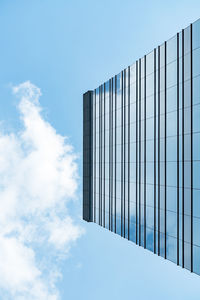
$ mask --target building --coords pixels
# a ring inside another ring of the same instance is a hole
[[[193,272],[200,274],[200,19],[192,24],[158,47],[92,91],[88,91],[83,97],[83,219],[89,222],[94,222],[175,263]]]

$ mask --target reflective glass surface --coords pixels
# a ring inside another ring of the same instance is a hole
[[[144,247],[157,254],[174,262],[200,275],[200,22],[199,20],[176,35],[91,92],[91,105],[84,103],[84,193],[88,195],[92,194],[92,202],[84,203],[84,211],[89,210],[92,206],[92,221]]]

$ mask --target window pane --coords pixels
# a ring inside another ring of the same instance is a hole
[[[167,185],[170,186],[176,186],[177,184],[177,163],[175,162],[167,162]]]
[[[193,216],[196,217],[200,218],[200,190],[195,190],[194,188],[193,193]]]
[[[191,46],[190,48],[191,41],[190,43],[191,39],[191,33],[190,26],[188,26],[188,27],[184,29],[184,54],[186,54],[191,51]]]
[[[167,88],[174,86],[177,82],[177,62],[175,61],[173,62],[168,65],[167,66]]]
[[[176,263],[177,259],[177,239],[173,237],[169,236],[167,236],[167,259],[169,259],[171,261]]]
[[[173,61],[176,60],[177,56],[177,37],[175,36],[168,41],[167,42],[167,64],[168,64]]]
[[[193,105],[198,104],[200,103],[200,76],[193,78]]]
[[[200,48],[197,49],[193,51],[193,77],[194,77],[200,74]]]
[[[177,86],[176,86],[169,88],[167,91],[167,112],[175,111],[177,108]]]
[[[193,107],[193,132],[200,132],[200,105],[195,105],[197,106]]]
[[[173,136],[177,134],[177,113],[176,111],[174,112],[168,113],[167,116],[167,136]]]
[[[154,73],[154,51],[153,51],[147,55],[146,58],[146,75],[148,75],[152,73],[153,71]]]
[[[196,20],[198,21],[194,22],[193,26],[192,39],[193,45],[193,49],[200,47],[200,20]]]
[[[167,210],[175,212],[177,212],[177,187],[167,187]]]

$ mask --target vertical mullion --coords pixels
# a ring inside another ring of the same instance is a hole
[[[123,92],[124,91],[123,95],[124,93],[124,121],[123,125],[124,129],[124,142],[123,140],[124,148],[124,166],[124,175],[123,179],[124,185],[124,191],[123,189],[124,199],[123,203],[124,205],[123,209],[124,217],[124,231],[123,233],[125,238],[126,223],[125,219],[126,215],[125,216],[126,204],[126,182],[125,184],[126,176],[126,143],[125,145],[126,141],[126,70],[124,70],[124,78],[123,82],[124,86]]]
[[[158,48],[158,255],[160,255],[160,45]]]
[[[104,214],[103,205],[104,200],[103,185],[102,181],[103,173],[102,174],[103,168],[102,169],[103,164],[103,157],[102,152],[103,154],[102,150],[103,151],[102,147],[103,143],[103,136],[102,131],[103,133],[102,129],[103,125],[103,114],[102,116],[103,110],[103,102],[102,104],[103,96],[103,88],[101,85],[101,150],[100,148],[101,156],[101,179],[100,177],[101,183],[101,226],[104,226],[103,218]]]
[[[141,58],[139,61],[139,245],[141,245]]]
[[[115,76],[115,113],[114,111],[115,115],[115,211],[114,215],[115,221],[115,227],[114,231],[116,234],[116,177],[117,173],[116,166],[117,152],[116,147],[117,149],[117,140],[116,142],[117,136],[117,76]]]
[[[191,272],[193,272],[193,87],[193,69],[192,65],[193,61],[192,44],[192,38],[193,40],[192,31],[192,24],[190,25],[191,37],[190,45],[191,55]]]
[[[144,248],[146,248],[146,54],[144,57]]]
[[[101,87],[99,87],[99,225],[101,225]]]
[[[138,244],[138,211],[138,112],[137,114],[138,110],[138,61],[136,61],[136,244]]]
[[[104,100],[103,104],[104,106],[103,123],[104,127],[103,125],[104,132],[103,136],[104,140],[103,145],[104,146],[102,150],[103,152],[104,150],[104,156],[103,154],[104,159],[103,164],[104,165],[103,172],[104,172],[103,177],[103,192],[104,190],[103,195],[103,204],[104,202],[103,209],[104,207],[103,214],[103,225],[105,228],[105,212],[106,208],[105,197],[105,179],[106,181],[105,176],[105,138],[106,128],[105,130],[106,126],[106,103],[105,105],[106,100],[106,96],[105,83],[104,84],[104,90],[103,88],[104,95],[103,93]]]
[[[100,209],[101,226],[103,226],[102,216],[103,212],[103,193],[102,176],[102,156],[103,158],[102,150],[103,152],[102,147],[102,141],[103,143],[102,136],[102,122],[103,124],[102,115],[102,110],[103,106],[102,99],[103,99],[102,92],[102,85],[100,88],[100,108],[101,106],[100,115],[100,125],[101,123],[100,130],[101,141],[100,150],[101,157],[100,166],[100,179],[101,193],[100,191],[101,199],[100,197],[101,201],[101,211]]]
[[[179,33],[177,33],[177,265],[179,265]]]
[[[166,70],[166,64],[167,48],[167,44],[165,40],[165,58],[164,56],[165,63],[164,61],[165,69],[165,73],[164,77],[165,83],[165,146],[164,144],[165,149],[164,153],[165,159],[165,260],[167,256],[167,235],[166,237],[167,231],[167,215],[166,217],[167,203],[167,171],[166,167],[167,167],[166,161],[167,157],[166,152],[166,144],[167,126],[167,106],[166,89],[167,85]]]
[[[94,140],[94,178],[93,176],[94,184],[94,222],[96,222],[96,89],[94,92],[94,101],[95,109],[94,124],[95,139]]]
[[[130,239],[130,65],[128,68],[128,161],[127,159],[128,165],[127,163],[128,169],[128,176],[127,180],[128,188],[128,239]]]
[[[113,231],[113,77],[111,80],[111,212],[110,216],[111,226],[111,231]]]
[[[90,152],[90,158],[92,163],[90,165],[89,171],[90,189],[90,202],[89,217],[92,222],[93,222],[93,206],[94,208],[93,201],[93,182],[93,95],[91,91],[90,94],[90,149],[89,154]]]
[[[109,82],[109,147],[110,151],[109,160],[109,230],[111,230],[111,215],[112,197],[111,199],[112,193],[112,79],[110,79]]]
[[[121,236],[123,236],[123,70],[121,73]]]
[[[182,30],[182,266],[184,269],[184,30]]]
[[[109,206],[108,221],[108,227],[110,231],[110,211],[111,199],[110,194],[111,196],[111,149],[112,151],[111,146],[111,80],[109,80],[109,110],[108,114],[109,118],[109,133],[108,131],[109,139],[109,204],[108,208]]]
[[[156,253],[156,49],[154,49],[154,253]]]

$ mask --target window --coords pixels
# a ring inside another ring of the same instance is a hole
[[[147,76],[153,72],[154,72],[154,51],[151,51],[146,57],[146,76]]]
[[[175,110],[174,112],[168,113],[166,117],[167,119],[167,136],[170,137],[168,136],[173,136],[177,135],[177,113]]]
[[[167,42],[167,64],[168,64],[174,61],[175,59],[176,61],[177,55],[177,37],[175,36],[168,41]]]
[[[198,21],[194,22],[193,26],[192,41],[193,45],[193,49],[199,48],[200,46],[200,20],[196,20]]]
[[[166,139],[167,153],[167,161],[176,161],[177,159],[177,136],[173,136],[175,137],[169,137]]]
[[[167,186],[176,186],[177,184],[177,162],[167,162]]]
[[[167,112],[171,112],[176,110],[177,108],[177,85],[173,87],[172,87],[167,90]]]
[[[198,104],[200,103],[200,76],[193,78],[193,105]]]
[[[167,187],[167,210],[175,212],[177,212],[177,187]]]
[[[194,77],[200,74],[200,48],[197,49],[193,51],[193,77]]]
[[[175,85],[176,83],[177,85],[177,62],[175,61],[167,65],[167,88],[169,88]]]

